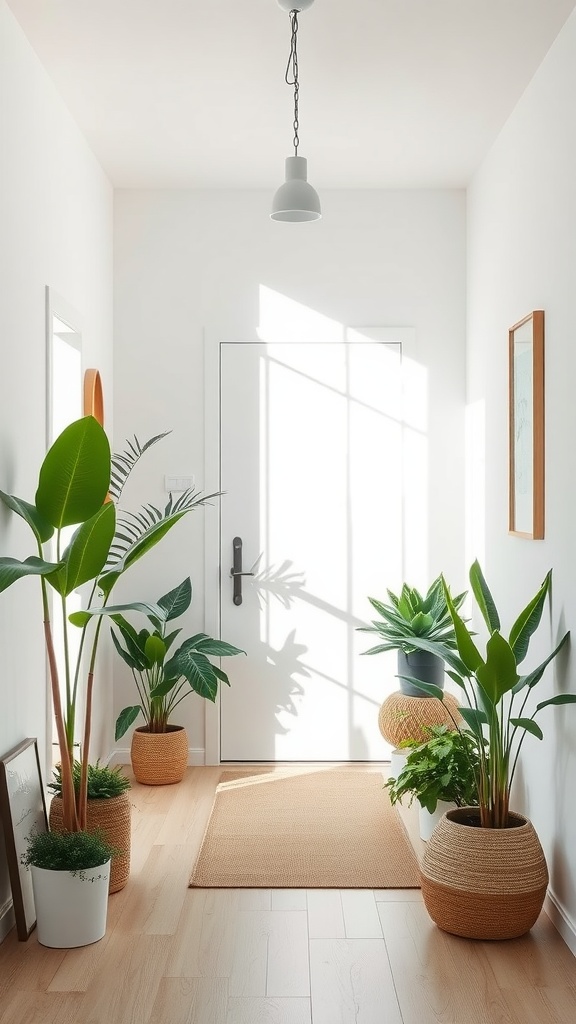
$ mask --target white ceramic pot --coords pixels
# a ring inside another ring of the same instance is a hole
[[[452,802],[438,801],[436,809],[432,814],[425,808],[419,805],[419,820],[420,838],[424,841],[428,841],[446,811],[454,809],[457,805]]]
[[[410,752],[410,749],[400,749],[396,748],[391,751],[390,760],[390,769],[388,773],[388,779],[397,779],[401,771],[405,767],[407,757]]]
[[[54,948],[71,948],[91,944],[102,938],[106,930],[110,860],[103,865],[88,869],[76,874],[70,872],[50,870],[31,866],[33,888],[37,919],[37,932],[39,944]]]

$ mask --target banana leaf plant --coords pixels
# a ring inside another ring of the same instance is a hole
[[[412,642],[418,649],[430,651],[444,658],[450,668],[448,674],[463,692],[465,703],[458,710],[477,740],[480,758],[477,770],[478,797],[481,827],[507,828],[510,793],[521,749],[528,734],[543,740],[543,733],[535,719],[543,709],[550,706],[576,703],[576,695],[563,693],[544,700],[531,707],[532,692],[543,677],[546,669],[568,641],[569,631],[565,634],[552,652],[538,667],[522,675],[518,669],[527,654],[531,637],[538,627],[551,583],[551,570],[536,594],[519,615],[511,628],[508,640],[502,635],[499,614],[479,564],[476,560],[470,570],[470,581],[476,602],[489,632],[485,653],[481,654],[463,620],[459,615],[444,579],[443,588],[455,631],[457,652],[443,645],[420,638],[413,638]],[[411,679],[412,683],[430,696],[443,700],[444,692],[434,685]]]
[[[135,437],[123,455],[112,457],[107,436],[94,417],[84,417],[67,426],[48,451],[41,466],[34,504],[0,490],[0,500],[28,524],[34,536],[37,553],[22,561],[9,557],[0,557],[0,593],[25,576],[38,575],[41,587],[44,632],[61,766],[64,829],[70,833],[86,829],[88,763],[95,664],[102,619],[98,621],[92,635],[87,668],[84,675],[84,648],[88,639],[89,620],[82,622],[78,655],[75,661],[71,654],[67,598],[80,586],[92,583],[90,604],[98,592],[105,607],[118,579],[154,546],[189,511],[212,498],[187,491],[175,503],[171,496],[164,511],[146,505],[137,513],[127,513],[117,519],[116,506],[110,495],[119,497],[128,475],[146,449],[166,435],[159,435],[142,446]],[[80,788],[76,794],[73,779],[74,741],[79,695],[84,696],[84,713]],[[63,641],[64,700],[62,696],[54,641],[49,588],[55,592],[54,613],[61,617]],[[64,540],[71,526],[77,528],[68,543]]]
[[[122,710],[116,722],[115,739],[119,740],[142,713],[147,729],[154,734],[167,732],[170,717],[177,705],[193,692],[214,702],[216,698],[219,682],[230,685],[227,674],[209,660],[209,656],[220,658],[246,653],[229,643],[198,633],[182,642],[176,651],[170,652],[182,629],[168,631],[168,625],[187,611],[193,598],[190,577],[152,604],[140,602],[89,610],[72,615],[79,624],[94,616],[109,616],[117,629],[112,628],[112,638],[118,653],[131,670],[139,698],[139,704],[127,707]],[[125,618],[124,612],[142,613],[148,618],[149,627],[138,630]]]

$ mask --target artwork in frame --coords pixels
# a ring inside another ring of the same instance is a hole
[[[29,937],[36,924],[36,917],[30,869],[21,863],[22,855],[26,850],[29,836],[35,832],[44,832],[48,827],[44,794],[36,739],[29,738],[0,758],[0,816],[3,829],[18,939],[24,941]]]
[[[544,537],[544,311],[536,310],[529,314],[509,330],[509,531],[516,536],[536,540]]]

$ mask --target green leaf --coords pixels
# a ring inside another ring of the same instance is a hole
[[[418,612],[412,619],[411,624],[412,629],[416,635],[427,635],[429,631],[434,624],[434,619],[430,614],[426,614],[422,612]]]
[[[530,673],[520,678],[514,690],[515,693],[526,686],[531,689],[540,681],[548,664],[555,658],[570,636],[569,630],[563,637],[552,653],[547,657],[543,663]]]
[[[41,516],[57,529],[84,522],[96,514],[105,501],[110,481],[110,449],[106,434],[94,417],[86,416],[72,423],[61,433],[47,453],[41,468],[36,496],[36,506]]]
[[[405,643],[414,649],[427,651],[441,658],[461,676],[469,677],[470,673],[463,661],[458,657],[454,651],[437,641],[433,641],[418,637],[410,637]],[[396,648],[401,645],[395,644]]]
[[[91,580],[95,580],[106,562],[115,527],[115,506],[110,502],[101,507],[93,517],[79,527],[62,557],[66,567],[47,581],[63,596],[67,596],[83,584]]]
[[[465,684],[461,676],[454,672],[448,669],[446,673],[459,687],[465,690],[466,688]]]
[[[520,718],[511,718],[510,723],[514,726],[522,728],[542,741],[543,738],[543,734],[540,728],[532,719]]]
[[[69,614],[68,618],[69,622],[79,628],[83,628],[90,621],[93,616],[93,613],[86,611],[78,611]]]
[[[190,577],[188,577],[179,585],[158,600],[158,604],[164,613],[164,620],[169,621],[180,616],[187,610],[191,603],[192,597],[192,587]]]
[[[444,692],[441,688],[431,683],[427,683],[413,677],[402,675],[398,675],[397,678],[405,680],[421,690],[422,692],[430,697],[435,697],[440,700],[443,700]]]
[[[166,653],[166,647],[164,643],[159,637],[152,635],[147,638],[145,642],[144,651],[146,657],[151,664],[162,664]]]
[[[212,665],[212,669],[219,680],[223,682],[230,687],[230,682],[228,677],[226,673],[216,665]]]
[[[218,657],[222,657],[233,656],[239,654],[245,654],[246,652],[224,641],[208,637],[197,642],[196,649],[202,653]]]
[[[530,639],[540,623],[544,604],[550,587],[552,570],[550,570],[538,592],[521,613],[512,627],[510,634],[510,643],[515,654],[517,665],[522,662],[527,653]]]
[[[488,724],[488,720],[487,716],[483,711],[474,708],[461,706],[458,709],[462,717],[476,737],[482,738],[483,734],[482,727]]]
[[[536,712],[548,706],[564,705],[576,703],[576,695],[572,694],[560,694],[555,696],[537,704]]]
[[[22,562],[9,557],[4,557],[0,558],[0,592],[5,590],[18,580],[26,576],[34,575],[47,576],[62,569],[62,563],[55,563],[47,562],[35,556],[31,556]]]
[[[444,593],[453,623],[456,637],[456,641],[459,654],[462,661],[469,671],[461,674],[466,674],[475,673],[478,668],[483,664],[483,660],[473,641],[467,628],[464,622],[459,615],[451,596],[448,588],[443,578],[443,583]]]
[[[134,657],[133,654],[123,648],[114,630],[111,628],[111,635],[113,643],[119,655],[126,664],[132,669],[140,672],[145,666],[141,658]]]
[[[218,687],[218,677],[208,658],[203,654],[195,652],[185,642],[168,662],[165,667],[166,675],[172,677],[184,677],[190,684],[193,690],[211,701],[215,701]]]
[[[26,521],[33,531],[38,541],[42,544],[49,540],[52,536],[54,532],[54,528],[41,516],[35,506],[15,496],[6,493],[0,490],[0,500],[9,508]]]
[[[488,629],[491,633],[500,629],[500,621],[494,600],[489,589],[479,564],[476,559],[470,569],[469,576],[473,592],[477,603]]]
[[[518,676],[514,654],[510,644],[499,632],[495,631],[488,641],[486,649],[486,662],[478,667],[476,674],[477,682],[494,705],[498,704],[505,693],[513,689],[518,681]]]
[[[140,706],[131,706],[122,710],[116,722],[115,731],[115,741],[119,740],[126,732],[137,718],[141,711]]]
[[[106,596],[110,593],[118,578],[132,565],[156,545],[186,513],[184,510],[156,523],[143,534],[127,551],[122,559],[111,570],[104,573],[99,580],[99,585]],[[164,614],[161,609],[159,617],[163,618]]]
[[[160,698],[165,696],[175,687],[178,682],[178,678],[167,678],[150,691],[149,698]]]

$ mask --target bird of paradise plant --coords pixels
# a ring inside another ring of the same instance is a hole
[[[502,635],[499,614],[479,564],[476,560],[470,570],[470,581],[476,602],[489,632],[485,655],[481,654],[463,620],[459,615],[446,582],[442,579],[445,596],[455,630],[457,653],[442,644],[415,637],[411,641],[414,647],[440,655],[450,667],[448,674],[463,692],[466,702],[458,711],[476,738],[480,757],[476,770],[481,827],[506,828],[508,823],[510,792],[523,743],[528,734],[543,740],[543,733],[535,718],[547,706],[576,703],[576,695],[563,693],[539,702],[530,714],[529,704],[532,692],[543,677],[546,669],[568,641],[569,632],[565,633],[551,654],[535,669],[522,675],[517,669],[527,655],[531,637],[539,625],[551,582],[551,570],[536,594],[516,619],[507,639]],[[411,682],[430,696],[443,700],[444,692],[438,687],[410,678]]]
[[[75,665],[71,652],[69,628],[67,600],[72,592],[84,584],[92,584],[90,604],[98,592],[105,607],[118,579],[156,544],[188,512],[215,496],[186,492],[174,502],[171,495],[164,511],[147,505],[137,513],[127,513],[117,519],[116,504],[129,473],[145,450],[166,435],[160,434],[141,446],[135,437],[123,454],[112,457],[107,436],[94,417],[84,417],[65,428],[45,456],[40,471],[34,504],[0,490],[0,500],[28,524],[35,538],[37,553],[23,560],[0,556],[0,593],[25,576],[38,575],[41,587],[44,632],[60,758],[64,830],[70,833],[86,830],[88,762],[95,664],[102,621],[99,617],[92,635],[87,668],[83,677],[84,648],[88,640],[89,620],[82,620],[79,650]],[[84,718],[82,736],[80,786],[76,793],[73,780],[74,740],[78,703],[81,691],[84,698]],[[49,587],[55,592],[54,609],[58,611],[62,622],[64,675],[63,700],[54,641]],[[69,543],[64,540],[68,527],[77,527]],[[45,548],[50,542],[53,546],[47,553]]]

